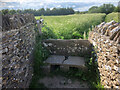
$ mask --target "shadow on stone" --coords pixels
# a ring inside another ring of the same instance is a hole
[[[50,70],[52,72],[56,70],[60,70],[60,65],[51,65]]]

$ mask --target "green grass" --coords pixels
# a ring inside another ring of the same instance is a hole
[[[34,70],[32,80],[29,87],[32,88],[41,88],[41,90],[46,89],[46,87],[41,83],[40,85],[39,80],[39,79],[45,76],[45,75],[40,67],[41,66],[46,65],[42,62],[47,59],[49,55],[49,51],[45,49],[42,45],[41,40],[42,42],[42,38],[39,34],[37,35],[36,36],[36,43],[34,49],[34,61],[33,68]]]
[[[42,28],[43,33],[44,31],[43,36],[50,36],[48,38],[66,39],[77,39],[81,38],[83,39],[84,30],[86,32],[90,31],[89,30],[90,27],[91,29],[92,25],[94,26],[101,23],[103,20],[104,22],[105,14],[97,14],[93,13],[95,14],[78,14],[72,15],[56,16],[41,16],[44,19],[45,27]],[[36,19],[40,19],[40,16],[38,16],[37,15]],[[45,35],[44,34],[45,32]]]
[[[105,22],[110,22],[108,21],[115,20],[116,22],[120,22],[120,13],[113,13],[115,12],[108,14],[105,19]]]

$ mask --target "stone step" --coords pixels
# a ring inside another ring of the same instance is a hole
[[[46,61],[45,59],[45,63],[47,63],[53,65],[61,65],[63,61],[65,58],[65,56],[56,55],[52,55],[48,57]]]
[[[85,65],[85,61],[83,57],[75,56],[67,56],[69,57],[58,55],[52,55],[46,59],[44,63],[47,63],[49,65],[45,67],[49,67],[45,69],[49,69],[48,70],[53,66],[55,66],[56,65],[61,67],[59,68],[65,71],[68,71],[69,69],[69,68],[73,67],[74,69],[74,67],[79,69],[80,68],[86,68]]]
[[[67,60],[65,60],[63,64],[66,65],[77,67],[85,67],[85,61],[83,57],[73,56],[69,56]]]

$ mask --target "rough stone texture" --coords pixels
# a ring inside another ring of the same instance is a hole
[[[119,35],[120,30],[120,26],[119,24],[114,22],[115,21],[112,21],[108,23],[104,23],[104,25],[101,24],[97,26],[94,30],[89,33],[89,40],[96,48],[97,55],[98,59],[98,63],[100,75],[102,86],[103,84],[105,88],[119,88],[120,90],[120,41],[119,43],[120,37],[120,33]],[[107,34],[104,33],[109,33]]]
[[[64,56],[56,55],[51,55],[50,58],[49,56],[45,62],[46,63],[48,63],[54,65],[61,65],[65,58]]]
[[[3,15],[2,18],[3,19],[2,22],[3,23],[2,26],[2,31],[7,31],[13,29],[18,29],[23,26],[31,22],[31,23],[35,23],[36,21],[33,15],[31,14],[25,14],[17,15],[19,14],[15,14],[13,15]]]
[[[30,81],[32,76],[32,53],[35,41],[35,35],[34,26],[33,19],[34,21],[34,16],[29,14],[24,14],[26,15],[17,15],[9,16],[11,15],[5,16],[3,16],[3,31],[5,32],[2,32],[2,80],[2,87],[5,88],[28,88],[29,86]],[[19,20],[21,17],[21,21]],[[18,26],[19,25],[21,26]]]
[[[85,61],[83,57],[73,56],[69,56],[67,60],[65,60],[63,64],[66,65],[68,65],[74,67],[85,67]]]
[[[51,55],[51,56],[47,58],[47,60],[43,63],[47,63],[49,65],[47,66],[54,65],[60,65],[60,69],[66,71],[70,70],[69,69],[69,67],[83,68],[87,68],[85,66],[85,61],[83,57],[74,56],[70,56],[66,59],[65,60],[65,56],[55,55]],[[49,69],[50,71],[50,66]],[[46,66],[45,68],[47,68]]]
[[[79,56],[89,55],[91,53],[92,47],[91,43],[87,40],[75,39],[68,40],[54,39],[47,39],[49,40],[44,40],[43,43],[44,46],[49,50],[51,54],[56,55],[72,56],[74,55],[76,56],[80,55]]]
[[[2,51],[2,44],[1,46],[2,42],[2,15],[0,11],[0,90],[1,90],[2,86],[2,54],[1,49]]]

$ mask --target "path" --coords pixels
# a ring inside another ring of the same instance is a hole
[[[78,80],[74,80],[61,76],[55,76],[51,77],[45,77],[39,80],[39,83],[42,83],[46,86],[44,87],[51,88],[87,88],[88,89],[89,88],[86,82],[79,82]]]

